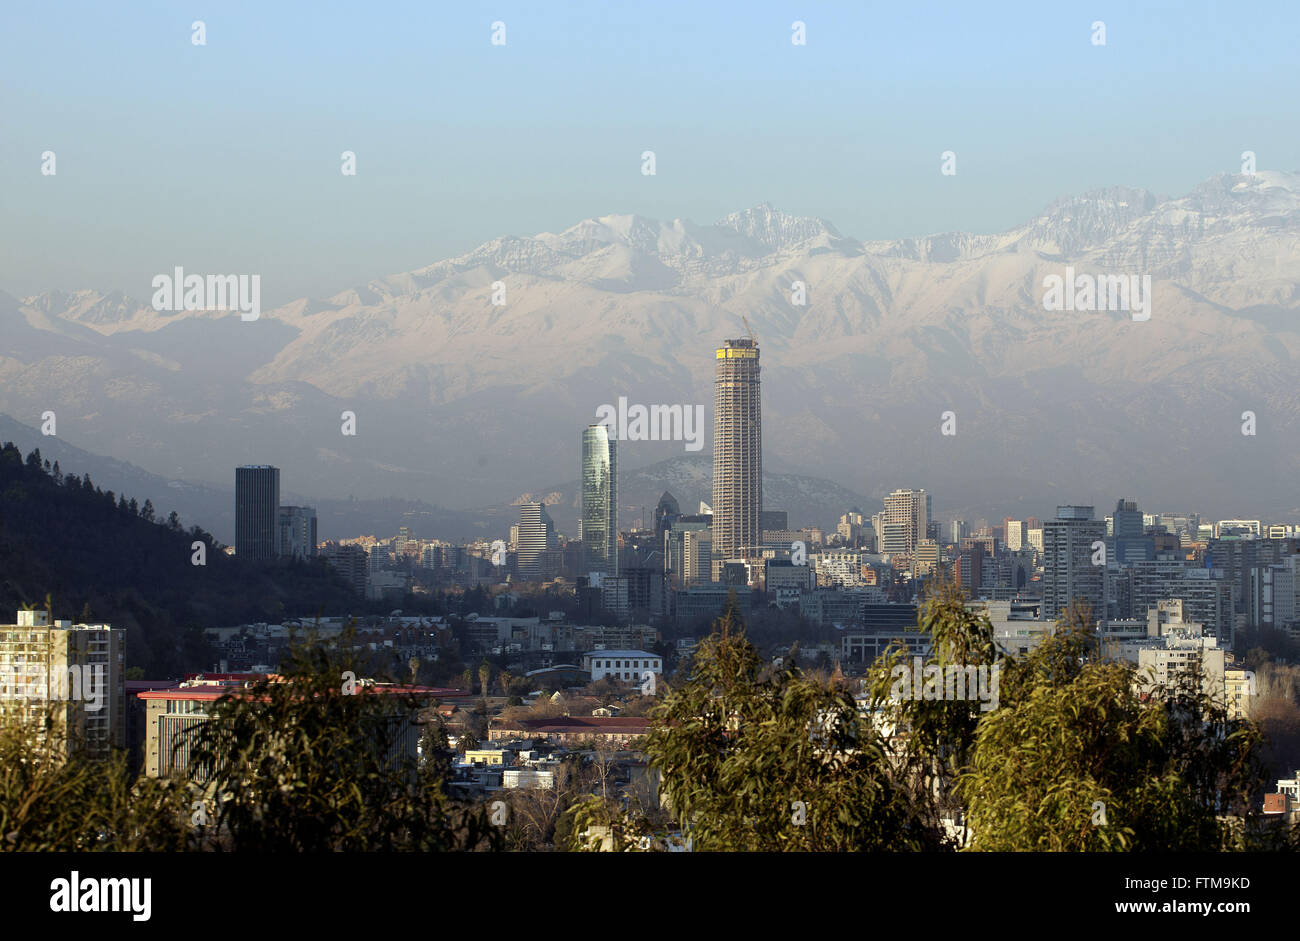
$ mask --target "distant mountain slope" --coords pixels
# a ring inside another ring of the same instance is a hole
[[[1057,502],[1105,502],[1125,493],[1145,505],[1300,518],[1290,473],[1300,457],[1300,393],[1293,379],[1300,348],[1300,175],[1269,171],[1250,176],[1217,175],[1177,199],[1119,186],[1059,200],[1023,225],[994,235],[958,233],[867,244],[844,237],[829,223],[758,206],[709,225],[617,214],[586,220],[558,233],[501,237],[459,257],[357,286],[326,300],[298,300],[249,322],[212,312],[157,313],[122,293],[0,297],[0,410],[32,420],[49,407],[78,444],[176,478],[220,484],[239,462],[275,462],[300,491],[331,498],[393,496],[448,506],[481,507],[542,480],[572,477],[580,431],[602,404],[618,401],[712,405],[713,346],[751,324],[762,347],[765,466],[772,471],[834,478],[860,493],[904,485],[930,488],[940,507],[965,507],[993,519],[1017,506],[1042,517]],[[1045,311],[1042,280],[1068,266],[1085,273],[1151,276],[1155,303],[1149,322],[1135,322],[1122,311]],[[620,457],[628,470],[685,455],[679,442],[628,442]],[[956,412],[958,435],[940,436],[940,415]],[[344,410],[357,414],[357,436],[339,433]],[[1239,433],[1244,411],[1257,414],[1257,436]],[[793,303],[794,282],[804,285],[807,304]]]
[[[90,453],[0,414],[0,441],[13,441],[25,455],[37,447],[45,459],[59,461],[64,468],[91,476],[95,483],[105,489],[152,501],[163,519],[175,509],[186,528],[197,524],[228,546],[235,544],[234,488],[224,489],[151,474],[130,463]],[[405,525],[424,536],[466,541],[486,534],[483,511],[453,511],[422,501],[394,499],[335,499],[319,500],[286,487],[282,492],[281,503],[312,505],[317,511],[320,540],[371,534],[389,536]],[[281,484],[292,486],[295,481],[286,473]],[[493,538],[506,530],[492,530]],[[229,477],[233,480],[234,468],[229,468]]]
[[[36,429],[0,413],[0,441],[13,442],[25,455],[38,448],[44,459],[60,462],[62,468],[80,475],[89,475],[98,487],[134,497],[139,501],[150,499],[164,519],[173,509],[179,514],[185,527],[199,525],[225,544],[234,543],[234,502],[233,491],[155,475],[127,462],[89,452],[69,444],[57,436],[44,436]],[[229,474],[233,481],[233,467]]]
[[[93,477],[69,474],[59,483],[42,467],[43,454],[31,451],[25,458],[11,442],[0,448],[0,619],[9,620],[23,603],[43,604],[47,594],[52,595],[55,618],[102,620],[127,629],[126,664],[143,668],[150,677],[179,676],[182,672],[210,668],[211,660],[200,629],[298,615],[362,613],[365,606],[324,562],[279,565],[273,571],[223,554],[200,529],[170,528],[163,513],[152,523],[93,483]],[[194,541],[205,543],[206,565],[193,565]]]

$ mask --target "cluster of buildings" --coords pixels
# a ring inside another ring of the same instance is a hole
[[[51,621],[46,611],[19,610],[14,624],[0,625],[0,713],[33,721],[49,745],[65,755],[78,750],[95,758],[107,757],[114,748],[129,748],[133,766],[152,776],[176,775],[189,761],[186,730],[210,717],[212,707],[222,696],[243,691],[251,682],[276,675],[264,664],[228,670],[189,674],[181,681],[126,680],[123,629],[104,624],[76,624],[62,620]],[[634,685],[664,672],[664,657],[642,649],[605,646],[604,641],[646,635],[626,632],[608,637],[583,636],[583,631],[555,620],[543,627],[539,619],[498,618],[474,626],[483,644],[520,643],[557,629],[574,645],[561,648],[575,661],[562,679],[580,685],[610,677]],[[628,748],[649,731],[648,720],[605,715],[494,723],[490,739],[570,747],[587,743]],[[448,629],[445,619],[388,618],[360,633],[357,642],[374,649],[395,649],[394,640],[406,641],[402,654],[417,651],[435,657]],[[361,692],[414,696],[423,710],[439,702],[473,701],[465,690],[382,683],[358,680]],[[417,757],[420,728],[432,715],[396,716],[390,758]],[[267,637],[286,637],[301,624],[244,626],[210,631],[218,644],[249,634],[248,628]],[[342,619],[324,619],[311,626],[323,634],[343,631]],[[555,668],[541,673],[559,676]],[[545,786],[526,782],[515,786]]]
[[[278,559],[302,559],[315,556],[317,551],[317,521],[314,507],[280,506],[280,469],[269,465],[249,465],[236,467],[236,535],[235,552],[238,557],[258,562],[267,562]]]
[[[1133,501],[1120,499],[1111,515],[1099,516],[1092,505],[1062,505],[1048,518],[1003,519],[999,525],[936,519],[931,494],[923,488],[899,488],[885,495],[878,511],[868,516],[855,506],[842,516],[833,534],[814,527],[792,528],[785,512],[763,506],[761,369],[759,344],[751,337],[724,340],[715,350],[713,500],[690,513],[667,491],[654,509],[653,528],[619,529],[619,446],[614,427],[591,423],[579,432],[580,516],[577,539],[559,535],[544,502],[524,502],[507,538],[459,546],[417,539],[404,530],[391,540],[326,546],[321,551],[375,598],[410,590],[411,572],[418,567],[460,584],[519,582],[564,587],[578,597],[578,621],[615,617],[622,622],[670,625],[687,634],[717,614],[733,592],[742,606],[777,608],[843,631],[840,651],[845,663],[866,665],[895,639],[925,647],[915,628],[916,602],[927,581],[949,578],[994,622],[1001,643],[1009,652],[1029,651],[1072,606],[1082,606],[1119,651],[1164,649],[1184,658],[1190,625],[1200,625],[1199,658],[1212,665],[1221,656],[1230,668],[1237,633],[1271,627],[1300,640],[1300,528],[1242,519],[1205,521],[1195,514],[1144,514]],[[499,637],[491,649],[538,654],[524,665],[543,669],[565,660],[540,656],[582,647],[544,624]],[[1149,631],[1149,617],[1176,600],[1187,628]]]
[[[310,630],[325,638],[338,638],[351,622],[356,651],[384,655],[399,668],[413,658],[432,663],[454,653],[466,664],[489,658],[516,675],[539,676],[554,674],[557,678],[580,677],[592,680],[638,668],[636,679],[641,679],[648,668],[663,673],[663,657],[643,650],[661,644],[660,630],[648,625],[582,625],[574,623],[561,612],[552,612],[545,617],[486,616],[473,613],[461,617],[393,615],[373,616],[356,621],[343,617],[320,618],[309,622],[294,619],[275,624],[259,622],[204,630],[216,657],[215,672],[269,672],[275,670],[295,638],[301,639]],[[636,663],[623,664],[614,652],[637,652]]]
[[[493,718],[487,742],[460,751],[453,766],[452,789],[465,797],[482,799],[495,792],[532,789],[549,790],[575,783],[564,778],[586,762],[600,765],[601,791],[612,794],[636,793],[646,805],[658,801],[658,775],[648,764],[641,750],[641,741],[650,731],[650,721],[644,717],[618,716],[616,707],[596,707],[587,715],[563,715],[551,718],[521,719]]]
[[[239,672],[268,673],[277,668],[284,654],[296,639],[300,640],[312,631],[322,638],[337,639],[351,625],[355,635],[354,645],[357,651],[388,652],[397,663],[404,663],[413,657],[430,662],[439,660],[448,645],[447,619],[433,616],[405,616],[395,613],[384,617],[375,616],[360,619],[338,616],[307,620],[287,619],[279,623],[256,622],[224,627],[206,628],[204,634],[217,658],[215,673]]]
[[[864,671],[892,645],[924,657],[929,643],[917,626],[918,601],[928,582],[949,579],[992,624],[997,645],[1009,655],[1031,652],[1075,606],[1087,611],[1107,656],[1132,662],[1145,690],[1195,676],[1237,716],[1244,715],[1255,681],[1231,653],[1242,632],[1272,629],[1300,640],[1300,527],[1257,520],[1203,520],[1196,514],[1148,514],[1125,498],[1103,517],[1090,505],[1061,505],[1050,518],[938,521],[927,489],[901,487],[886,494],[874,514],[850,507],[833,531],[791,526],[786,512],[763,506],[760,353],[754,337],[726,340],[715,349],[712,501],[688,512],[666,491],[642,527],[619,527],[619,441],[613,427],[592,423],[579,431],[580,515],[577,538],[564,538],[542,502],[523,502],[510,533],[461,545],[415,536],[406,527],[390,538],[318,543],[314,509],[279,505],[279,469],[263,465],[236,468],[236,555],[258,561],[322,556],[366,598],[399,601],[415,585],[494,586],[500,616],[368,618],[361,624],[357,644],[396,658],[439,659],[452,649],[465,663],[483,657],[547,690],[608,679],[636,688],[665,672],[663,629],[677,634],[681,654],[733,594],[742,607],[791,612],[833,630],[834,641],[816,647],[849,672]],[[218,652],[213,673],[176,683],[129,683],[122,678],[122,632],[106,625],[69,624],[29,610],[0,630],[0,700],[59,706],[58,735],[105,755],[112,746],[130,746],[150,775],[174,774],[176,735],[206,717],[214,700],[254,675],[271,673],[292,637],[309,626],[326,634],[344,630],[344,618],[211,628],[206,633]],[[565,750],[597,748],[627,751],[629,774],[635,775],[637,741],[650,730],[646,719],[596,712],[591,715],[491,720],[486,747],[468,750],[456,770],[458,786],[469,791],[554,786],[556,765]],[[527,584],[571,592],[577,611],[516,618],[506,613]],[[1271,799],[1274,812],[1293,813],[1299,796],[1285,779]],[[412,732],[397,747],[418,753],[418,735]],[[465,695],[454,690],[422,690],[430,698],[452,696]]]

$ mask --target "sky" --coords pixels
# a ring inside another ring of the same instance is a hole
[[[1057,198],[1119,184],[1177,197],[1216,173],[1241,171],[1241,151],[1255,151],[1259,169],[1300,170],[1300,70],[1295,69],[1300,4],[1278,3],[864,2],[245,3],[184,2],[3,4],[0,10],[0,291],[21,297],[49,290],[121,290],[148,303],[151,277],[179,265],[190,271],[261,274],[264,308],[304,296],[318,297],[465,252],[494,237],[561,230],[585,218],[621,212],[704,223],[765,201],[795,214],[821,216],[851,237],[880,240],[947,231],[997,232],[1026,221]],[[356,176],[341,174],[342,152],[356,154]],[[941,174],[941,154],[956,153],[956,175]],[[641,174],[645,150],[655,151],[656,175]],[[806,26],[806,46],[791,43],[794,21]],[[40,173],[45,151],[55,152],[56,174]],[[195,20],[203,21],[207,45],[192,44]],[[490,42],[496,21],[505,23],[505,45]],[[1092,44],[1098,20],[1105,23],[1106,45]]]

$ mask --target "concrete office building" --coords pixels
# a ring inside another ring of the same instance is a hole
[[[517,563],[520,577],[528,581],[541,581],[554,575],[547,572],[547,551],[557,547],[553,521],[541,502],[527,502],[520,505],[519,540]]]
[[[277,530],[280,491],[280,470],[267,464],[236,467],[236,554],[239,558],[259,562],[269,562],[278,557]]]

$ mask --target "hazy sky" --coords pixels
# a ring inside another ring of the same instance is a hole
[[[1177,196],[1216,172],[1239,172],[1241,151],[1256,151],[1259,169],[1300,169],[1296,3],[1272,3],[984,3],[746,2],[208,3],[4,3],[0,23],[0,290],[20,296],[51,289],[121,289],[148,302],[151,276],[180,264],[192,271],[262,274],[264,306],[319,295],[457,254],[497,235],[558,231],[586,217],[625,212],[704,223],[765,200],[794,213],[822,216],[857,238],[888,238],[950,230],[999,231],[1029,218],[1057,197],[1122,183]],[[957,176],[938,172],[944,150],[957,152]],[[642,176],[640,154],[656,151],[657,175]],[[356,177],[339,172],[345,149],[357,154]],[[205,21],[207,46],[191,44],[192,21]],[[807,46],[790,43],[794,20],[806,22]],[[46,149],[57,154],[57,175],[39,173]],[[1106,22],[1106,46],[1091,44],[1093,20]],[[506,46],[489,42],[495,19],[506,23]]]

